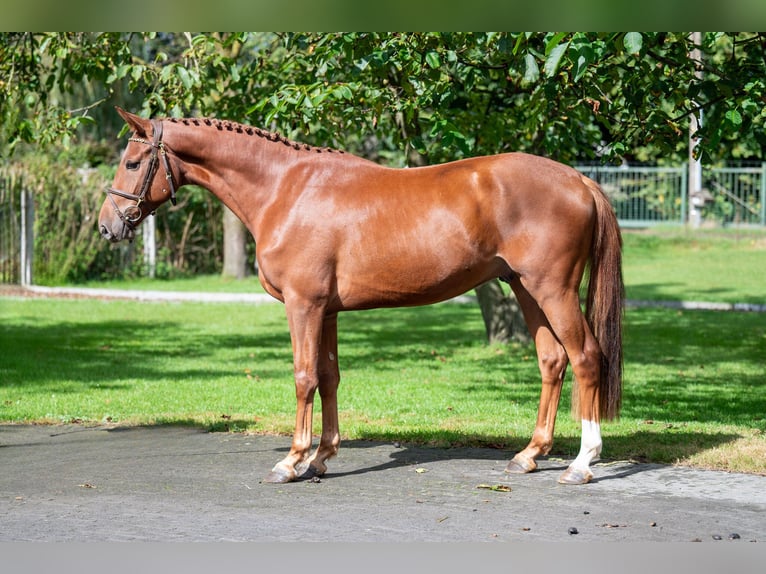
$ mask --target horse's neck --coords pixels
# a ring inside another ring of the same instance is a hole
[[[252,129],[252,135],[234,130],[220,129],[214,126],[171,123],[166,129],[166,145],[181,159],[181,184],[192,184],[206,188],[215,195],[253,231],[256,224],[255,220],[265,204],[273,200],[280,177],[300,155],[288,146],[272,141],[258,130]]]

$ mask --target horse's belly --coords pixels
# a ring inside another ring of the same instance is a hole
[[[438,257],[416,258],[412,255],[380,259],[376,262],[355,262],[351,269],[339,270],[337,277],[337,297],[343,309],[357,309],[381,307],[425,305],[453,298],[502,273],[502,262],[491,259],[471,259],[457,257],[455,253],[442,253]]]

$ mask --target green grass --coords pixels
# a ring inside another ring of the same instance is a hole
[[[220,274],[214,275],[202,275],[193,277],[179,278],[170,280],[142,278],[84,282],[76,286],[81,287],[89,287],[98,288],[147,290],[192,292],[216,292],[247,293],[254,292],[263,293],[264,291],[257,277],[251,276],[241,280],[222,278]]]
[[[256,306],[152,303],[80,300],[0,299],[0,346],[0,422],[116,422],[128,424],[194,424],[217,430],[290,433],[293,425],[294,407],[290,343],[281,305]],[[437,445],[489,445],[515,450],[525,446],[533,427],[540,383],[533,349],[525,346],[491,347],[483,344],[483,328],[478,310],[474,305],[445,304],[426,308],[379,310],[341,315],[339,357],[343,377],[340,400],[343,437],[406,441]],[[641,309],[628,312],[626,328],[626,363],[624,408],[621,420],[605,426],[605,457],[670,462],[680,461],[717,468],[765,473],[766,394],[763,390],[763,358],[766,354],[766,328],[762,315]],[[579,426],[567,413],[569,398],[564,392],[554,454],[573,456],[579,448]]]
[[[624,232],[624,273],[627,294],[630,299],[766,304],[766,234],[762,231],[721,231],[693,232],[671,229],[648,232]]]
[[[113,422],[123,424],[193,424],[212,429],[291,434],[295,408],[289,335],[282,305],[183,304],[118,301],[0,298],[0,422]],[[436,445],[484,445],[516,450],[526,445],[534,424],[540,383],[532,346],[487,347],[479,311],[476,305],[444,304],[425,308],[380,310],[343,314],[339,320],[342,382],[339,399],[342,437],[419,442]],[[766,314],[630,308],[625,322],[625,386],[622,419],[604,426],[604,457],[688,464],[737,471],[766,473]],[[763,233],[686,233],[671,231],[625,234],[625,273],[628,296],[637,299],[679,299],[766,303],[766,246]],[[118,288],[224,291],[261,290],[254,278],[241,282],[204,277],[177,281],[114,282],[109,285]],[[554,455],[574,456],[579,448],[580,425],[569,417],[568,380],[558,419]]]

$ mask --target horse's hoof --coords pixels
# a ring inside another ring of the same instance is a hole
[[[290,482],[295,479],[295,471],[289,471],[279,467],[276,467],[270,471],[270,472],[263,480],[263,482],[268,483],[281,484]]]
[[[505,473],[512,474],[520,474],[532,472],[537,469],[537,464],[533,459],[517,454],[508,464],[505,469]]]
[[[325,469],[320,469],[310,464],[300,476],[301,479],[308,480],[312,479],[316,477],[322,477],[325,473]]]
[[[574,468],[570,466],[561,476],[558,480],[559,484],[576,485],[587,484],[593,477],[593,473],[588,469],[583,470],[583,469]]]

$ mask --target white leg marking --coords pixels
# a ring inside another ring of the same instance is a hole
[[[571,465],[572,467],[588,471],[591,461],[599,456],[602,448],[602,442],[599,423],[594,421],[583,419],[582,422],[581,448],[578,455]]]

